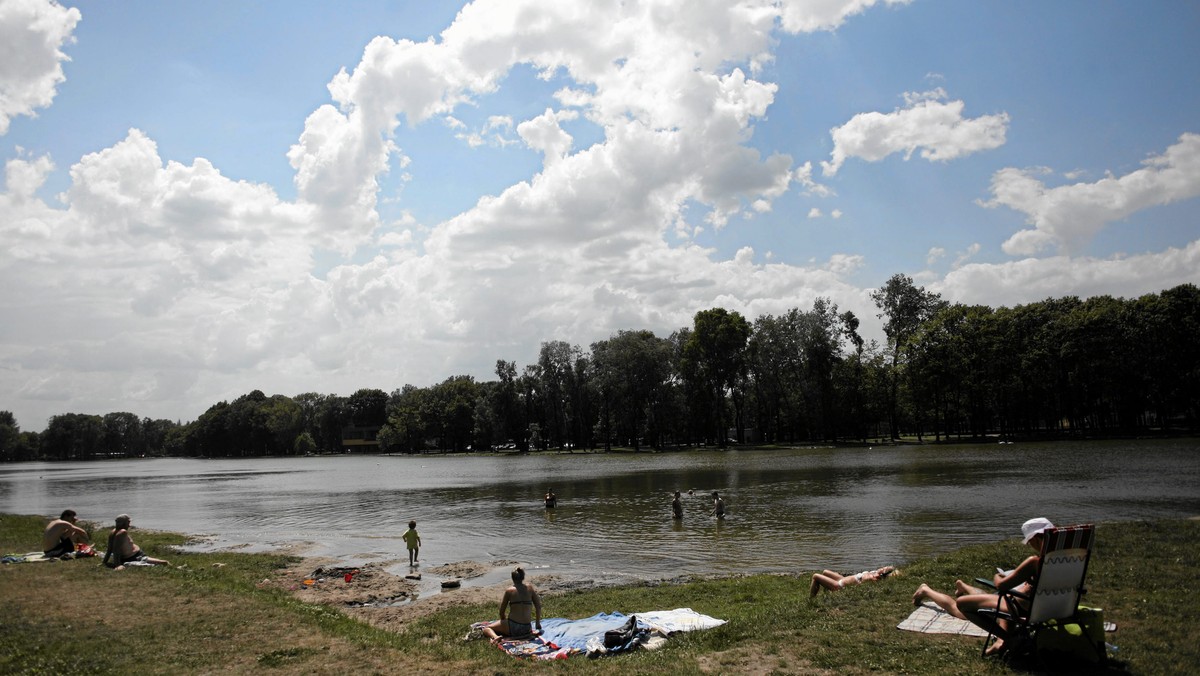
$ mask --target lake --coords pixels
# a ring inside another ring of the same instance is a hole
[[[971,544],[1016,537],[1025,518],[1044,515],[1059,524],[1200,516],[1200,441],[1190,440],[1028,443],[929,447],[819,448],[761,451],[739,450],[668,453],[501,456],[358,456],[246,459],[154,459],[0,465],[0,512],[52,515],[71,507],[84,519],[109,525],[116,513],[131,513],[135,526],[207,536],[197,549],[238,548],[254,552],[309,542],[308,555],[334,557],[351,566],[407,558],[400,536],[414,518],[423,541],[421,557],[425,567],[451,562],[511,560],[525,563],[533,573],[606,581],[663,579],[688,574],[837,569],[847,571],[893,564]],[[709,517],[712,490],[720,491],[729,511],[724,521]],[[683,490],[684,520],[671,519],[671,492]],[[551,485],[559,497],[557,510],[545,510],[540,499]]]

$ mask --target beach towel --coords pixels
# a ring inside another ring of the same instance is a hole
[[[987,631],[967,621],[952,616],[931,602],[925,602],[897,626],[898,629],[923,633],[952,634],[980,637],[985,637],[989,635]],[[1105,632],[1116,632],[1117,624],[1105,621],[1103,625]]]
[[[680,608],[671,610],[640,612],[635,614],[639,621],[668,635],[675,633],[709,629],[725,624],[725,620],[714,618],[697,612],[689,608]]]
[[[514,657],[541,660],[565,659],[570,656],[579,652],[576,648],[561,647],[547,640],[542,636],[529,636],[520,638],[503,637],[494,643],[499,649]],[[470,630],[463,640],[471,640],[477,638],[483,638],[482,629],[490,624],[490,620],[470,624]]]
[[[7,554],[0,557],[0,563],[6,564],[69,560],[77,558],[94,557],[99,554],[88,544],[77,544],[75,552],[70,552],[58,557],[48,557],[42,552],[32,552],[24,554]]]
[[[925,602],[911,613],[904,621],[897,625],[898,629],[922,633],[945,634],[953,634],[978,637],[987,637],[987,631],[965,620],[960,619],[953,616],[931,602]]]
[[[958,634],[964,636],[988,636],[988,630],[956,617],[943,610],[933,603],[926,602],[922,604],[907,617],[904,622],[896,624],[896,629],[903,629],[907,632],[918,632],[924,634]]]
[[[574,648],[581,652],[586,652],[588,639],[594,636],[598,636],[602,638],[606,631],[620,628],[627,622],[628,616],[619,612],[599,613],[590,617],[574,620],[563,618],[550,618],[542,621],[542,636],[549,641],[561,646]]]
[[[531,657],[537,659],[561,659],[574,654],[585,653],[592,657],[614,654],[636,649],[654,649],[664,644],[669,634],[711,628],[722,625],[725,621],[698,613],[689,608],[635,613],[637,629],[630,640],[621,646],[605,647],[604,638],[606,632],[624,627],[631,616],[620,612],[600,613],[583,619],[549,618],[542,620],[542,632],[538,637],[519,639],[502,639],[500,648],[517,657]],[[482,638],[481,630],[490,622],[475,622],[463,640]]]
[[[53,561],[59,560],[58,557],[46,557],[43,552],[32,552],[25,554],[11,554],[5,555],[0,559],[0,563],[6,564]]]

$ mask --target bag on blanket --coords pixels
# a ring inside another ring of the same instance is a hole
[[[626,623],[619,628],[605,631],[604,638],[604,647],[609,650],[621,647],[633,640],[637,633],[637,621],[636,616],[631,615],[628,619]]]

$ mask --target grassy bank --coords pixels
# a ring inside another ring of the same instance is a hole
[[[985,576],[996,564],[1016,563],[1026,552],[1017,540],[967,548],[937,557],[903,564],[901,576],[808,600],[806,570],[791,576],[761,576],[573,592],[545,599],[547,617],[582,617],[613,609],[625,612],[686,607],[730,621],[721,628],[675,638],[662,650],[592,661],[582,657],[558,663],[526,663],[509,658],[483,642],[461,642],[468,623],[494,615],[494,605],[456,608],[414,621],[402,633],[387,632],[350,619],[328,608],[300,603],[286,592],[258,585],[295,559],[263,554],[181,554],[171,549],[183,536],[137,531],[134,538],[152,555],[171,559],[173,568],[138,568],[114,573],[94,560],[12,565],[0,567],[0,595],[5,613],[0,626],[0,673],[187,673],[236,672],[297,673],[527,673],[533,671],[604,673],[864,673],[969,674],[1010,672],[1007,667],[979,657],[980,639],[907,633],[894,628],[911,610],[911,593],[921,581],[948,590],[956,577]],[[1120,629],[1108,639],[1121,648],[1113,671],[1140,674],[1192,674],[1200,663],[1200,612],[1196,602],[1200,521],[1101,524],[1089,578],[1088,605],[1102,607]],[[5,515],[0,518],[0,553],[23,552],[37,547],[45,518]]]

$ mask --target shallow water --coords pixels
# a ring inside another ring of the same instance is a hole
[[[200,549],[241,547],[254,552],[306,541],[311,555],[330,556],[349,564],[408,558],[400,537],[410,519],[418,520],[424,566],[460,561],[516,560],[538,572],[592,580],[659,579],[685,574],[863,568],[904,561],[970,544],[1015,536],[1023,519],[1041,514],[1060,524],[1200,515],[1200,442],[1186,440],[860,449],[805,448],[783,451],[700,451],[680,453],[453,457],[361,456],[234,460],[161,459],[0,465],[0,512],[54,515],[70,506],[84,519],[107,524],[119,511],[132,514],[135,526],[211,536]],[[720,490],[729,511],[724,521],[709,518],[711,490]],[[685,519],[673,521],[669,501],[673,490],[684,491]],[[558,509],[544,510],[540,498],[551,485],[559,497]]]

